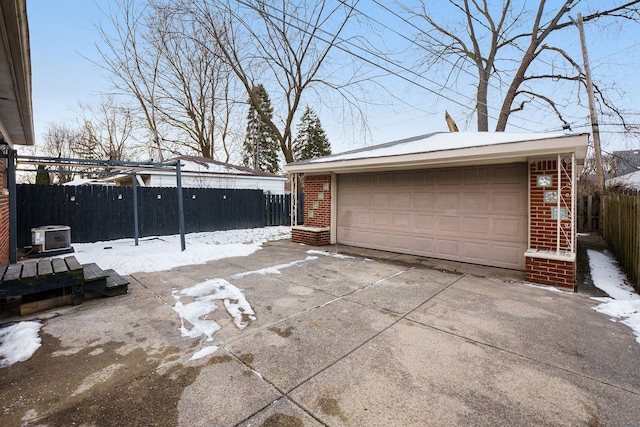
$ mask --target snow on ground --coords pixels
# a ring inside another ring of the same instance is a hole
[[[216,300],[222,300],[227,311],[234,319],[235,325],[240,329],[244,329],[248,324],[248,320],[255,320],[255,314],[242,291],[224,279],[217,278],[204,281],[179,291],[174,289],[172,293],[176,302],[173,308],[179,315],[181,320],[181,326],[180,330],[183,337],[196,338],[205,335],[207,343],[214,343],[213,334],[222,328],[216,321],[205,318],[217,309]],[[219,348],[213,344],[205,345],[189,359],[196,360],[212,354]],[[193,301],[186,304],[181,303],[182,296],[191,297]],[[190,323],[191,328],[184,322]]]
[[[594,285],[608,294],[610,298],[594,298],[602,303],[593,309],[617,319],[622,323],[630,327],[636,336],[636,340],[640,345],[640,296],[634,292],[633,288],[625,283],[625,276],[620,270],[614,257],[608,251],[602,252],[589,249],[588,253],[591,275]]]
[[[178,266],[200,264],[210,261],[230,257],[251,255],[266,241],[290,238],[290,228],[282,226],[250,229],[185,234],[186,251],[181,251],[179,235],[145,238],[139,239],[139,246],[135,246],[134,239],[124,239],[112,241],[82,244],[73,244],[75,255],[80,263],[98,262],[102,269],[113,269],[123,276],[136,272],[149,272],[167,270]],[[176,290],[174,296],[176,303],[175,309],[183,320],[182,333],[191,336],[207,335],[207,340],[212,340],[213,333],[221,328],[217,323],[201,319],[216,308],[214,300],[219,299],[223,300],[225,307],[239,328],[246,328],[246,318],[253,319],[254,314],[242,291],[222,279],[214,279],[181,291],[182,295],[191,297],[195,300],[188,304],[182,304]],[[0,368],[9,366],[17,362],[28,360],[40,346],[39,330],[42,326],[41,322],[32,321],[13,324],[0,329]],[[209,345],[196,353],[193,358],[204,357],[216,351],[217,347]],[[189,330],[184,324],[185,319],[194,326]]]
[[[37,321],[26,321],[13,324],[0,328],[0,368],[8,367],[17,362],[22,362],[29,359],[41,345],[41,340],[39,336],[40,328],[44,325]]]
[[[266,275],[271,274],[281,274],[280,270],[291,267],[299,265],[307,261],[312,260],[319,259],[315,256],[307,256],[305,259],[292,261],[293,262],[266,267],[258,270],[244,272],[236,274],[230,277],[233,279],[238,279],[254,274]]]
[[[214,353],[219,347],[214,344],[214,334],[221,329],[220,324],[213,320],[207,319],[208,315],[218,309],[215,300],[223,300],[227,312],[233,317],[236,327],[243,330],[248,324],[248,320],[256,320],[255,314],[243,292],[228,281],[220,278],[213,278],[179,291],[175,288],[172,293],[176,303],[173,309],[179,314],[181,321],[181,336],[189,338],[207,337],[203,340],[203,347],[192,356],[190,360],[195,360],[206,357]],[[352,259],[353,257],[325,251],[308,250],[306,259],[296,260],[288,263],[271,266],[256,270],[244,272],[230,276],[229,280],[240,279],[252,275],[281,274],[282,269],[298,266],[306,262],[318,259],[317,255],[333,257],[341,259]],[[193,298],[192,302],[185,304],[181,301],[183,296]]]
[[[308,249],[307,254],[314,255],[320,255],[338,258],[343,259],[354,259],[354,257],[337,253],[331,253],[327,251],[313,250],[309,250]]]
[[[185,234],[186,250],[181,252],[179,235],[156,237],[147,237],[139,239],[139,245],[135,246],[134,239],[124,239],[105,242],[74,244],[75,256],[81,264],[97,262],[102,270],[113,269],[121,275],[127,275],[137,272],[147,272],[160,271],[186,265],[202,264],[208,261],[237,256],[247,256],[258,250],[265,241],[290,238],[290,227],[281,226],[252,229],[196,233]]]

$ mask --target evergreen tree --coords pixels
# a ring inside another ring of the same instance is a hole
[[[41,185],[49,185],[50,183],[50,178],[49,174],[46,170],[44,165],[38,165],[37,170],[35,183]]]
[[[293,153],[295,161],[307,160],[331,154],[331,146],[326,134],[321,125],[320,120],[313,109],[307,106],[296,129],[297,136],[293,143]]]
[[[249,102],[250,106],[247,121],[248,121],[246,135],[243,145],[243,165],[252,168],[276,174],[279,170],[279,147],[277,138],[259,114],[256,108]],[[260,101],[262,109],[268,116],[269,121],[272,119],[273,108],[271,106],[270,99],[263,85],[253,86],[253,93]]]

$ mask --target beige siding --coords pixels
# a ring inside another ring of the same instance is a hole
[[[348,174],[338,176],[337,243],[493,266],[524,270],[527,235],[527,164],[450,168],[386,173]]]

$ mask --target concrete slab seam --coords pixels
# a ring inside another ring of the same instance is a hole
[[[332,363],[302,381],[290,390],[288,392],[281,389],[258,371],[253,368],[242,360],[225,345],[247,338],[242,336],[229,340],[223,347],[233,358],[245,366],[261,379],[272,387],[285,398],[321,424],[327,426],[323,421],[288,394],[296,389],[349,355],[369,342],[392,326],[398,323],[404,316],[401,317],[390,313],[384,313],[398,318],[389,325],[360,344]],[[407,270],[403,270],[395,273],[387,277],[383,278],[324,303],[306,310],[257,329],[256,332],[269,328],[289,320],[318,309],[337,301],[344,299],[345,297],[374,285],[398,276],[414,269],[414,266]],[[260,412],[269,407],[274,401],[255,412],[241,421],[236,425],[244,423]],[[446,286],[448,287],[454,284],[464,276],[461,276]],[[431,299],[431,297],[413,309],[415,310]],[[404,315],[411,314],[412,310]],[[443,291],[437,292],[434,296]]]
[[[428,298],[416,307],[403,315],[397,317],[397,319],[390,324],[379,331],[336,360],[302,381],[284,394],[296,405],[307,412],[306,408],[304,408],[303,404],[298,402],[289,395],[291,393],[309,381],[352,354],[370,342],[375,338],[379,336],[403,320],[409,320],[406,317],[423,306],[437,296],[467,276],[463,275],[454,280],[446,286]]]
[[[562,371],[574,376],[582,378],[629,393],[640,396],[640,392],[624,388],[578,372],[576,372],[564,367],[555,365],[500,347],[485,342],[470,338],[460,334],[449,331],[411,319],[407,319],[408,321],[433,330],[444,333],[448,335],[456,337],[478,345],[486,347],[505,353],[524,359],[531,362]]]

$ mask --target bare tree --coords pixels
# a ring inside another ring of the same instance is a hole
[[[74,150],[80,157],[87,158],[122,161],[131,159],[135,151],[135,142],[133,137],[134,127],[134,119],[132,111],[129,107],[120,106],[115,103],[112,97],[106,97],[96,107],[84,106],[81,130],[81,138]]]
[[[103,61],[100,64],[108,73],[115,88],[133,97],[138,105],[154,148],[160,161],[164,161],[156,105],[158,76],[159,70],[160,52],[153,50],[143,37],[146,29],[144,20],[146,7],[137,8],[135,0],[114,0],[111,4],[112,9],[105,11],[109,21],[108,28],[100,24],[98,30],[105,46],[95,45]]]
[[[228,151],[225,131],[235,103],[228,97],[232,71],[222,59],[210,34],[197,23],[186,19],[183,11],[178,8],[170,7],[164,2],[155,1],[152,5],[152,11],[149,16],[148,33],[147,38],[154,49],[160,53],[160,70],[158,83],[161,93],[158,108],[163,120],[173,128],[181,130],[186,137],[179,144],[208,158],[214,158],[217,133],[221,129],[219,140],[226,155]]]
[[[149,0],[144,7],[138,7],[133,0],[117,0],[109,15],[111,29],[101,28],[104,46],[98,48],[115,86],[121,93],[129,95],[135,99],[155,147],[160,155],[164,149],[179,154],[197,153],[205,157],[214,158],[218,153],[228,161],[230,142],[226,139],[231,135],[229,123],[234,114],[232,71],[225,63],[217,51],[215,40],[196,22],[185,19],[185,11],[175,7],[172,1],[158,0]]]
[[[82,134],[79,129],[70,127],[66,124],[54,123],[49,123],[42,138],[44,143],[42,149],[45,156],[64,158],[73,158],[78,156],[75,151],[82,139]],[[52,172],[56,183],[60,184],[74,180],[74,171],[70,168],[69,171],[59,172]]]
[[[217,43],[217,48],[240,82],[249,98],[249,102],[276,136],[286,162],[292,162],[293,123],[304,95],[311,87],[330,84],[327,78],[321,78],[321,71],[354,11],[343,2],[333,2],[326,0],[306,0],[295,2],[268,0],[247,0],[243,1],[209,0],[194,2],[182,0],[177,6],[183,10],[190,10],[193,22],[199,23]],[[272,97],[275,105],[273,118],[260,109],[260,101],[252,88],[259,83],[264,83]]]
[[[640,19],[640,0],[608,2],[569,0],[549,4],[544,0],[538,0],[533,9],[522,2],[504,0],[500,3],[486,0],[448,0],[446,12],[460,16],[454,24],[444,24],[429,10],[427,1],[420,0],[421,10],[416,11],[404,8],[425,30],[417,36],[429,53],[427,66],[444,66],[448,71],[448,79],[458,78],[461,69],[469,67],[476,73],[475,106],[478,130],[486,132],[489,128],[489,89],[493,82],[504,92],[495,127],[495,131],[504,131],[511,115],[515,112],[524,110],[526,105],[535,100],[553,111],[563,125],[568,124],[563,116],[561,102],[551,93],[545,93],[541,90],[543,82],[555,82],[584,83],[584,76],[578,63],[562,47],[551,45],[552,35],[573,25],[569,15],[582,2],[585,6],[584,22],[598,22],[605,19],[638,23]],[[602,109],[608,109],[624,123],[624,119],[602,89],[595,87]],[[577,31],[572,37],[578,39]]]

